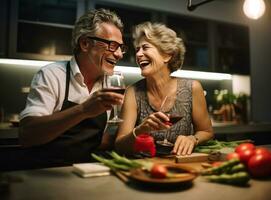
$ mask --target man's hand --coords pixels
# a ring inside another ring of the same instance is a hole
[[[122,105],[124,97],[124,95],[113,92],[108,92],[100,90],[101,91],[94,92],[92,96],[83,103],[82,104],[82,108],[83,112],[88,116],[86,117],[94,117],[106,111],[107,110],[111,110],[113,105]]]

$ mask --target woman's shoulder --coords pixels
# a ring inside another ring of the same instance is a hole
[[[190,79],[179,78],[177,79],[178,83],[178,87],[181,88],[185,88],[192,89],[193,82],[196,80]]]
[[[141,90],[145,91],[146,89],[146,79],[142,79],[138,81],[133,84],[132,85],[136,92],[137,91],[143,91]]]

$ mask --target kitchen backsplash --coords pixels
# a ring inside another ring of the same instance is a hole
[[[4,112],[5,120],[8,120],[9,116],[12,116],[12,114],[20,113],[23,108],[24,108],[27,95],[32,78],[34,74],[38,71],[40,67],[23,65],[5,64],[0,64],[0,91],[1,95],[0,100],[0,105],[2,116]],[[214,100],[213,95],[215,90],[219,90],[226,89],[230,92],[237,90],[233,88],[233,80],[199,80],[203,87],[206,92],[206,98],[208,107],[214,105]],[[142,78],[139,74],[134,74],[130,72],[124,72],[125,79],[127,86]],[[235,86],[238,82],[238,76],[234,76],[234,80]],[[247,85],[241,86],[247,88],[244,90],[250,90],[250,85],[246,86]],[[243,75],[241,78],[244,79]]]

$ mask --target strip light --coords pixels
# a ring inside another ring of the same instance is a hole
[[[232,79],[232,75],[224,73],[203,72],[198,71],[184,70],[177,70],[170,75],[175,77],[190,78],[195,79],[214,80],[230,80]],[[141,72],[140,68],[134,67],[116,66],[115,70],[117,71],[121,71],[125,73],[128,73],[140,75],[141,73]]]
[[[49,62],[51,61],[43,61],[33,60],[29,60],[13,59],[0,59],[0,64],[7,64],[16,65],[31,66],[35,66],[40,67],[44,66],[53,62],[54,61]]]
[[[171,75],[176,77],[191,78],[196,79],[213,80],[230,80],[232,79],[232,75],[224,73],[205,72],[196,71],[184,70],[183,70],[177,70],[177,71],[172,73]]]
[[[197,71],[183,70],[174,71],[171,75],[175,77],[190,78],[195,79],[214,80],[230,80],[232,79],[232,75],[223,73],[203,72]],[[0,59],[0,64],[18,65],[27,67],[28,66],[32,68],[35,67],[39,68],[45,65],[52,63],[54,61],[44,61],[30,60],[10,59]],[[118,66],[116,66],[114,70],[121,71],[125,73],[133,74],[141,76],[141,72],[140,68],[136,67]]]

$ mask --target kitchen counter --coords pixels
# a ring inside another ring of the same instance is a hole
[[[270,140],[271,142],[271,123],[255,123],[243,124],[221,123],[213,123],[213,127],[216,139],[229,141],[234,140],[249,139],[254,140],[258,145],[267,144]],[[3,123],[1,124],[0,125],[0,147],[4,145],[5,146],[18,145],[18,127],[14,127],[9,123]],[[111,129],[114,130],[116,129]]]
[[[230,141],[235,140],[250,139],[254,141],[257,145],[268,144],[271,139],[271,123],[259,123],[239,124],[226,124],[216,123],[212,125],[214,126],[213,127],[216,139]]]
[[[11,123],[0,123],[0,148],[3,147],[10,146],[8,147],[14,146],[18,146],[18,127],[13,126]]]
[[[192,185],[189,187],[178,186],[172,189],[152,188],[137,184],[134,183],[126,184],[116,177],[112,175],[100,177],[85,178],[81,178],[72,172],[73,168],[71,167],[60,167],[58,168],[51,168],[23,171],[19,171],[9,172],[5,174],[9,176],[11,181],[10,185],[0,191],[1,199],[10,200],[24,199],[55,200],[63,199],[68,200],[78,199],[82,200],[87,199],[95,199],[110,200],[114,199],[123,200],[166,200],[178,200],[182,199],[197,200],[237,199],[248,200],[260,199],[261,200],[270,200],[271,180],[257,180],[251,179],[248,186],[243,187],[207,182],[202,177],[198,177],[194,180]]]

